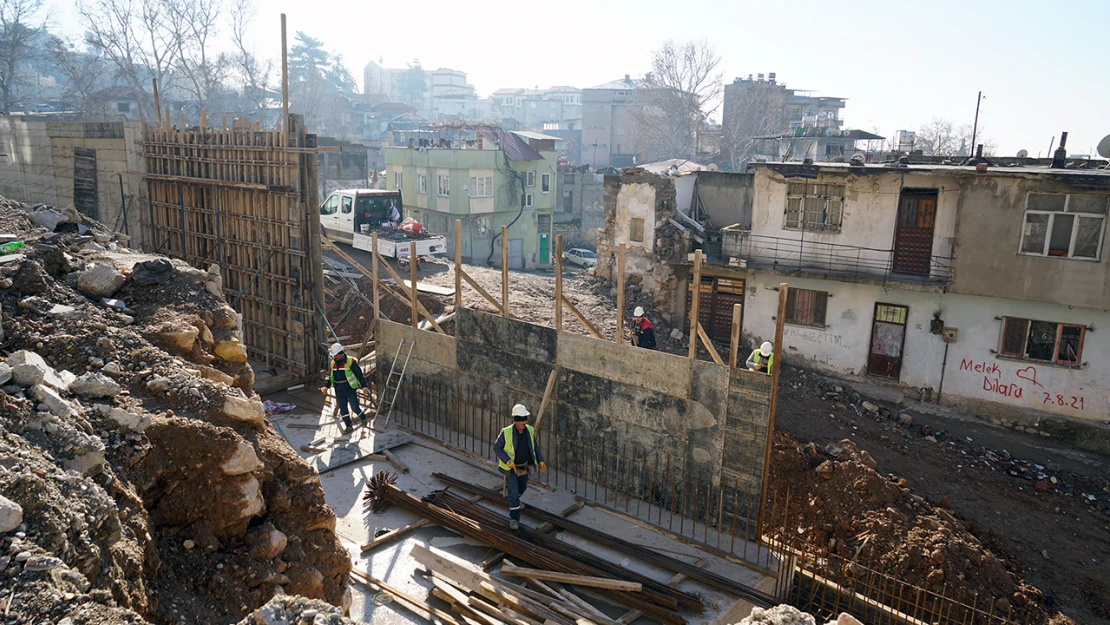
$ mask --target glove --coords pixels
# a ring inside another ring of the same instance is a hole
[[[511,470],[515,469],[515,463],[511,461],[510,461],[506,463],[509,469]]]
[[[538,466],[539,472],[545,472],[547,469],[546,463],[541,461]]]
[[[329,388],[327,387],[323,387],[321,388],[320,389],[321,393],[326,396],[328,393]]]

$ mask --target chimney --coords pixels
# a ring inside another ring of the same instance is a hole
[[[624,76],[624,80],[627,82],[631,81],[630,80],[630,74],[625,74]]]
[[[776,80],[776,72],[772,72],[768,74],[768,80],[773,84]]]
[[[760,82],[764,81],[764,75],[763,73],[759,73],[758,75],[757,73],[758,81]]]
[[[1066,166],[1067,155],[1066,148],[1067,132],[1062,132],[1059,146],[1057,148],[1054,153],[1051,168],[1065,168]]]
[[[976,151],[976,158],[980,158],[979,159],[983,158],[983,153],[984,145],[982,144],[978,144]]]

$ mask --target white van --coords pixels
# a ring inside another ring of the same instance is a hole
[[[379,240],[378,252],[384,257],[408,258],[409,242],[416,241],[418,257],[447,253],[445,237],[428,233],[394,229],[394,223],[398,224],[405,219],[400,191],[372,189],[349,189],[332,192],[320,207],[320,218],[324,234],[331,240],[347,243],[358,249],[369,251],[372,247],[372,235],[377,232]],[[394,209],[398,212],[394,221]]]

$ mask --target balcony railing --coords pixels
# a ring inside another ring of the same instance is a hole
[[[722,230],[722,257],[744,261],[749,267],[771,269],[787,272],[798,272],[847,279],[869,279],[935,286],[948,286],[951,276],[951,257],[903,250],[887,250],[806,240],[802,237],[788,238],[757,235],[745,230]]]

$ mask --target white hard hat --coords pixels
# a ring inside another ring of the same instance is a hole
[[[333,357],[340,353],[344,351],[342,346],[339,342],[332,344],[329,350],[329,356]]]
[[[512,409],[512,417],[526,417],[530,415],[528,409],[522,404],[515,404]]]
[[[642,306],[637,306],[634,310],[634,316],[638,317],[642,317],[644,314],[644,310]]]
[[[773,346],[770,342],[764,341],[760,347],[760,353],[764,356],[770,356],[773,350]]]

